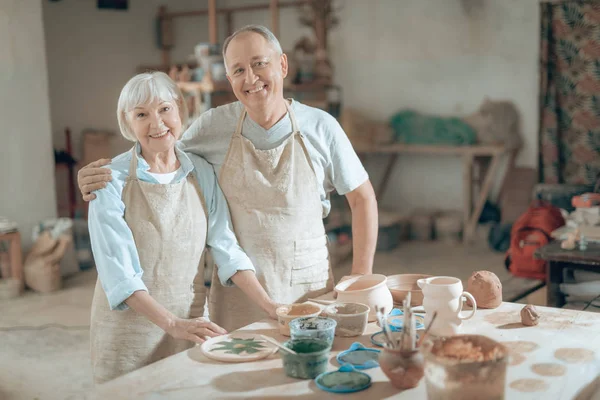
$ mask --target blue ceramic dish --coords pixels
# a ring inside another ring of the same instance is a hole
[[[371,384],[371,377],[365,373],[357,371],[350,365],[343,365],[336,371],[326,372],[319,375],[315,380],[316,385],[322,390],[334,393],[351,393],[360,391],[368,388]]]
[[[378,361],[380,350],[367,348],[360,343],[356,342],[351,345],[349,349],[339,353],[336,358],[336,359],[340,365],[350,365],[359,370],[374,368],[380,366]]]

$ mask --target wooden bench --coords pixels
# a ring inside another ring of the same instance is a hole
[[[499,173],[502,159],[508,155],[508,166],[507,171],[513,167],[517,151],[510,150],[501,145],[448,146],[418,145],[412,145],[396,143],[381,145],[370,145],[359,143],[353,143],[354,149],[360,157],[370,154],[390,155],[381,183],[376,190],[377,198],[381,201],[399,154],[415,154],[441,156],[457,156],[463,159],[463,205],[464,229],[463,240],[466,245],[473,240],[478,222],[493,185],[494,179]],[[475,200],[473,203],[474,187],[474,171],[481,167],[486,172],[481,185],[475,196]],[[490,159],[491,163],[488,168],[483,167],[482,159]],[[503,182],[507,174],[499,178]]]

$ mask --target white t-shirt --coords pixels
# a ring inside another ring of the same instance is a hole
[[[176,176],[181,170],[180,166],[178,169],[172,172],[166,173],[155,173],[148,171],[146,172],[153,177],[161,184],[168,184],[172,183]]]
[[[331,207],[328,194],[334,190],[343,195],[354,190],[368,179],[368,175],[353,148],[347,136],[335,118],[326,112],[292,100],[291,106],[300,130],[305,138],[305,143],[320,186],[320,192],[323,209],[323,218],[328,215]],[[183,150],[199,155],[214,165],[217,175],[223,163],[232,137],[243,109],[241,102],[236,102],[211,109],[201,115],[188,129],[179,143]],[[291,121],[288,114],[267,131],[247,115],[242,126],[242,135],[251,141],[257,149],[266,150],[275,148],[288,138],[292,131]]]

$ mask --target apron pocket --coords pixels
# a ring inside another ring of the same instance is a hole
[[[327,245],[327,239],[326,235],[322,235],[316,238],[296,240],[294,244],[294,265],[292,269],[291,284],[307,284],[327,281],[329,277],[329,257]]]

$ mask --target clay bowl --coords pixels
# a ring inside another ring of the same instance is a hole
[[[290,336],[290,330],[289,323],[296,318],[305,317],[318,317],[322,310],[321,307],[313,304],[305,303],[298,304],[284,305],[277,308],[276,313],[278,318],[280,335],[281,334],[285,336]]]
[[[337,302],[360,303],[366,305],[370,308],[367,321],[372,322],[376,320],[376,306],[391,312],[393,305],[393,298],[386,284],[388,278],[384,275],[378,274],[373,274],[369,275],[363,275],[345,280],[337,284],[334,289],[338,293]]]
[[[456,400],[468,398],[504,399],[507,369],[509,354],[508,349],[502,344],[482,335],[456,335],[437,338],[432,341],[426,341],[423,345],[423,352],[425,360],[425,380],[428,399]]]
[[[335,331],[335,336],[346,337],[362,336],[366,330],[368,322],[368,316],[370,311],[370,307],[364,304],[358,303],[346,303],[338,302],[325,307],[324,314],[337,322],[337,327]]]
[[[413,307],[422,305],[423,299],[423,294],[421,288],[418,287],[416,280],[431,277],[431,275],[417,274],[400,274],[398,275],[394,275],[388,276],[387,285],[393,297],[394,303],[401,304],[409,292],[411,293],[411,306]]]

